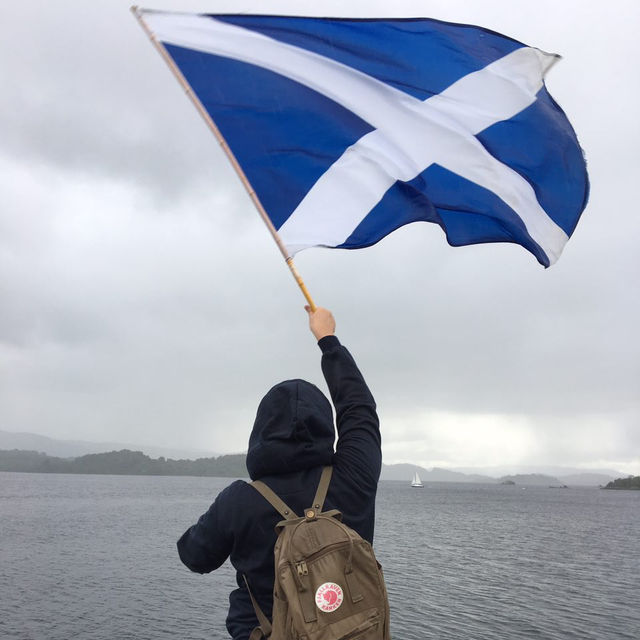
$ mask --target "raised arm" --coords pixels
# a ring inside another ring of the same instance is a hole
[[[327,309],[319,308],[313,313],[306,307],[309,317],[309,326],[322,352],[322,368],[335,409],[338,434],[338,440],[335,457],[335,463],[340,464],[347,473],[353,476],[356,481],[370,485],[376,485],[379,477],[381,465],[381,439],[375,401],[362,375],[349,351],[343,346],[335,335],[336,324],[332,314]]]

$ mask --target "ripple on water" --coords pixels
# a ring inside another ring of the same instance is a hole
[[[640,609],[634,601],[640,588],[637,533],[640,523],[640,497],[637,493],[571,489],[560,492],[543,489],[514,490],[510,487],[434,483],[419,492],[402,483],[381,483],[378,497],[375,548],[384,569],[392,610],[392,633],[397,640],[522,639],[638,640]],[[0,474],[0,637],[14,640],[122,639],[224,638],[228,593],[235,583],[235,573],[228,564],[208,576],[193,575],[180,564],[174,542],[230,481],[224,479]]]

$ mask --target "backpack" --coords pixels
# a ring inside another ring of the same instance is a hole
[[[274,548],[275,577],[273,595],[273,613],[271,624],[252,595],[246,576],[245,580],[259,623],[250,636],[250,640],[268,639],[273,640],[390,640],[388,599],[381,566],[376,560],[371,544],[352,529],[341,522],[342,514],[337,510],[322,511],[332,472],[332,467],[324,467],[312,506],[306,509],[303,517],[298,516],[264,483],[256,481],[250,484],[285,518],[276,525],[278,535]]]

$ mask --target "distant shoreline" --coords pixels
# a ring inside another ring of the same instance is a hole
[[[0,472],[106,475],[209,477],[232,478],[249,478],[246,466],[246,454],[231,454],[194,459],[152,458],[144,453],[127,449],[65,458],[48,455],[39,451],[18,449],[0,450]],[[638,488],[634,486],[628,486],[628,479],[618,479],[595,473],[585,473],[580,476],[554,476],[536,473],[506,475],[499,478],[476,474],[470,474],[439,468],[428,470],[416,465],[404,464],[382,465],[381,481],[409,482],[413,473],[417,470],[426,484],[433,482],[448,482],[553,488],[560,487],[596,487],[617,489]]]
[[[245,461],[246,455],[238,454],[192,460],[174,460],[161,457],[153,459],[139,451],[124,450],[85,455],[74,458],[61,458],[34,451],[14,450],[0,450],[0,471],[31,473],[50,473],[108,475],[182,476],[205,477],[248,477]]]

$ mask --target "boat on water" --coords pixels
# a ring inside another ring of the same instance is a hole
[[[424,486],[417,472],[415,472],[411,484],[412,487],[422,488]]]

